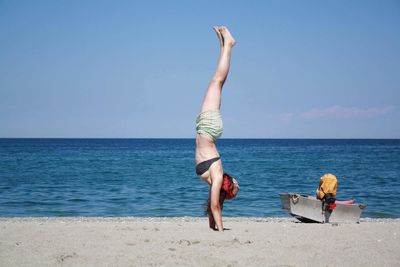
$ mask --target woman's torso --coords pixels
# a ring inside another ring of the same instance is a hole
[[[198,164],[204,161],[208,160],[212,158],[219,157],[219,154],[216,147],[215,143],[210,140],[209,139],[198,134],[197,133],[196,140],[196,150],[195,154],[196,164]]]
[[[213,158],[219,157],[219,154],[216,147],[215,143],[207,138],[202,136],[199,134],[197,134],[196,141],[196,154],[195,152],[196,165],[203,162]],[[216,160],[218,161],[213,162],[208,170],[201,175],[199,177],[209,184],[212,184],[212,178],[210,174],[210,170],[211,168],[219,173],[223,172],[222,168],[222,164],[221,160]]]

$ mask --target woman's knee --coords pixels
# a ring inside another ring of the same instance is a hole
[[[214,75],[210,82],[210,85],[213,85],[220,90],[221,90],[224,83],[226,79],[223,77],[218,75]]]

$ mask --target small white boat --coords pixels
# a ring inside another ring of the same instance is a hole
[[[337,223],[342,222],[359,222],[362,211],[366,206],[362,204],[353,203],[349,204],[353,201],[336,201],[334,206],[330,206],[315,197],[292,193],[279,193],[280,197],[282,208],[294,217],[303,222]]]

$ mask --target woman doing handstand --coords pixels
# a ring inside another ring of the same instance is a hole
[[[196,121],[196,151],[195,155],[196,163],[196,174],[202,179],[210,185],[209,195],[207,209],[210,227],[214,230],[223,231],[222,216],[222,209],[224,200],[235,197],[239,189],[237,181],[223,171],[221,159],[215,144],[216,140],[221,136],[223,128],[220,111],[222,88],[227,77],[230,65],[231,50],[235,43],[234,39],[226,27],[222,26],[213,28],[219,38],[220,46],[220,54],[217,68],[210,82],[199,114]]]

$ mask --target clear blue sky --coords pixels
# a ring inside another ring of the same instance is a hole
[[[0,1],[0,137],[133,137],[192,138],[195,134],[195,120],[208,82],[214,72],[218,54],[218,41],[211,27],[215,25],[227,25],[238,42],[233,51],[231,72],[223,92],[222,113],[225,125],[223,138],[400,138],[400,1],[128,1]]]

